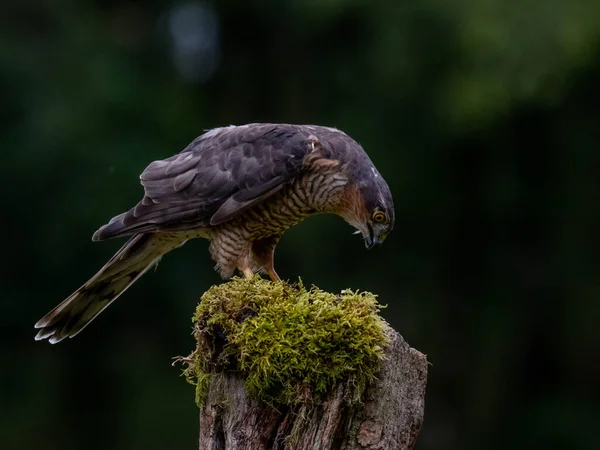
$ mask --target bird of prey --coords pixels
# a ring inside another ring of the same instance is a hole
[[[310,125],[268,124],[247,124],[213,129],[198,137],[180,153],[166,159],[152,162],[140,176],[145,196],[134,208],[113,218],[92,236],[94,241],[123,236],[132,236],[97,274],[35,324],[39,331],[35,340],[49,339],[51,344],[75,336],[165,254],[194,238],[205,238],[210,241],[209,251],[222,278],[230,278],[236,269],[249,279],[257,272],[265,272],[274,282],[280,279],[274,268],[274,250],[284,231],[313,214],[331,213],[341,216],[361,234],[367,248],[381,244],[393,228],[395,219],[393,202],[389,187],[361,146],[346,134],[334,128]]]

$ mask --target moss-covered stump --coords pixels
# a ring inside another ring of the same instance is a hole
[[[378,315],[380,305],[373,294],[345,291],[336,295],[298,285],[266,281],[257,276],[252,280],[235,278],[231,282],[213,287],[203,295],[193,319],[197,347],[188,358],[178,358],[186,364],[184,373],[188,381],[196,385],[196,402],[200,408],[200,449],[242,450],[283,449],[391,449],[410,449],[414,445],[423,419],[427,364],[425,356],[412,348]]]

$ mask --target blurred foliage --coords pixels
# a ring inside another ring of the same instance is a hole
[[[409,0],[405,1],[323,0],[184,2],[138,1],[4,0],[0,6],[0,139],[5,260],[2,269],[0,449],[173,449],[194,448],[197,438],[197,413],[192,393],[170,365],[170,358],[193,347],[189,316],[201,293],[220,279],[212,269],[205,242],[192,242],[165,258],[157,273],[148,274],[80,336],[54,347],[33,341],[35,321],[92,275],[122,242],[90,243],[93,231],[142,197],[137,176],[151,160],[173,155],[207,127],[261,121],[312,123],[339,127],[361,142],[390,184],[396,203],[397,228],[381,249],[367,253],[342,220],[317,216],[288,232],[277,251],[278,273],[332,291],[348,288],[378,292],[386,319],[432,362],[420,449],[594,448],[598,410],[600,367],[599,199],[600,27],[600,2],[593,0],[456,0]]]

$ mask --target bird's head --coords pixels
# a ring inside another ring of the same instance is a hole
[[[395,221],[395,215],[392,197],[389,187],[383,178],[374,167],[370,167],[368,173],[357,180],[350,188],[352,200],[348,202],[342,217],[351,225],[357,229],[356,233],[362,235],[366,248],[370,249],[383,243],[386,238],[393,229]]]

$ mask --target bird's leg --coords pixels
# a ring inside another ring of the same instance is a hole
[[[251,265],[250,248],[244,250],[242,254],[238,260],[237,265],[238,270],[243,274],[246,279],[252,279],[254,276],[254,272],[252,269]]]
[[[269,275],[272,281],[277,281],[275,282],[281,281],[281,279],[276,272],[273,267],[269,268],[265,268],[265,272]]]
[[[252,244],[252,253],[255,264],[262,268],[272,281],[282,281],[274,269],[274,251],[280,237],[281,236],[273,236],[255,241]]]
[[[250,267],[244,267],[242,270],[242,272],[245,278],[247,279],[251,279],[254,277],[254,273]]]

